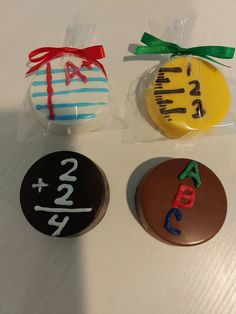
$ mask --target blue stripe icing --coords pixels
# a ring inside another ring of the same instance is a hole
[[[106,88],[80,88],[82,89],[77,89],[66,91],[62,91],[54,92],[53,95],[65,95],[73,93],[78,93],[95,92],[106,93],[110,90]],[[46,93],[48,92],[36,92],[32,94],[32,97],[41,97],[49,95]]]
[[[67,103],[53,104],[53,108],[68,108],[79,107],[94,106],[98,105],[100,106],[107,105],[107,103],[105,102],[81,102],[77,103]],[[37,104],[36,107],[37,111],[38,110],[48,109],[48,105],[46,104]]]
[[[88,82],[106,82],[109,81],[105,78],[87,78]],[[34,86],[43,86],[47,85],[47,82],[45,81],[35,81],[31,84]],[[59,79],[57,80],[52,80],[52,84],[64,83],[65,85],[66,81],[65,79]],[[82,82],[82,79],[78,78],[74,79],[71,79],[71,82]]]
[[[96,116],[96,114],[95,113],[91,113],[89,114],[85,114],[69,115],[56,115],[54,118],[55,121],[72,120],[84,119],[95,118]],[[50,117],[47,118],[50,120]]]
[[[95,67],[90,68],[92,69],[88,69],[87,67],[84,67],[80,68],[80,70],[81,72],[90,71],[100,72],[101,70],[102,69]],[[51,72],[53,74],[61,73],[65,73],[65,69],[52,69]],[[46,70],[38,70],[36,73],[37,77],[38,75],[42,75],[46,74]],[[71,69],[70,72],[73,72],[73,69]]]

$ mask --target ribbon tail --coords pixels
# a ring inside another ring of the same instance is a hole
[[[232,59],[234,56],[235,52],[235,48],[231,47],[223,46],[201,46],[197,47],[194,47],[185,49],[185,52],[190,52],[190,54],[197,55],[212,56],[210,57],[225,59]]]
[[[221,65],[228,68],[231,68],[231,66],[224,64],[208,56],[199,56],[201,57],[208,60],[213,62],[219,65]]]
[[[231,66],[224,64],[206,55],[196,54],[187,53],[183,55],[187,55],[197,56],[203,59],[205,59],[212,62],[225,67],[230,68],[231,68]],[[171,57],[174,57],[180,55],[180,54],[176,53],[174,54],[172,54]],[[181,54],[182,55],[184,54]]]
[[[43,60],[43,61],[35,65],[29,69],[26,73],[26,75],[28,75],[34,73],[36,71],[42,66],[47,63],[47,60]]]
[[[107,79],[107,76],[104,66],[97,60],[94,62],[95,64],[96,65],[101,69]]]
[[[162,45],[156,46],[158,45],[154,45],[152,46],[137,46],[135,49],[134,54],[165,54],[174,53],[178,53],[178,49],[177,48],[172,46],[172,47],[166,45]]]
[[[165,44],[169,43],[156,37],[146,32],[145,31],[141,39],[141,42],[147,45],[153,45]]]
[[[82,49],[81,52],[81,57],[82,57],[88,60],[93,60],[102,59],[106,56],[105,55],[104,49],[102,45],[96,45],[98,46],[94,46]]]
[[[159,54],[178,53],[181,49],[181,47],[174,43],[168,42],[155,37],[152,35],[148,33],[144,33],[141,39],[141,42],[145,44],[147,46],[137,46],[134,53],[137,54]]]

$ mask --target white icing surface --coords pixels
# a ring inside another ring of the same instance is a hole
[[[81,74],[85,75],[88,80],[85,84],[77,75],[73,77],[69,85],[66,85],[65,62],[70,61],[78,67],[81,66],[82,59],[72,56],[65,56],[61,58],[55,59],[50,62],[51,68],[53,94],[52,97],[53,110],[55,115],[55,119],[50,121],[50,113],[48,107],[48,99],[47,86],[46,69],[47,65],[45,65],[37,71],[31,86],[31,100],[38,117],[44,124],[49,122],[58,125],[64,126],[85,125],[98,119],[100,114],[102,113],[107,106],[108,100],[108,91],[109,89],[107,80],[101,69],[92,64],[92,70],[85,68],[81,69]],[[61,73],[53,73],[59,71]],[[85,115],[93,115],[90,117]],[[77,104],[74,107],[73,104]]]
[[[60,222],[56,221],[56,220],[58,217],[58,215],[53,215],[48,222],[48,224],[51,226],[55,226],[59,228],[52,234],[52,236],[56,236],[60,235],[60,234],[62,230],[65,226],[69,220],[69,217],[68,216],[64,217],[64,219]]]

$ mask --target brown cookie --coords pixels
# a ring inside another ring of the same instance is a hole
[[[173,244],[187,246],[199,244],[210,239],[219,231],[223,224],[226,216],[227,208],[227,201],[225,192],[222,184],[218,178],[211,170],[201,163],[187,159],[171,159],[155,167],[143,177],[136,191],[136,209],[140,222],[146,231],[156,238],[160,238]]]

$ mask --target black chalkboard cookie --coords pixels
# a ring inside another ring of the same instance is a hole
[[[78,153],[67,151],[59,151],[47,155],[36,161],[28,171],[25,176],[22,183],[20,193],[20,200],[23,213],[31,225],[39,231],[47,235],[60,237],[64,237],[80,235],[90,230],[99,223],[105,214],[109,201],[109,186],[106,178],[103,172],[95,163],[85,156]]]

